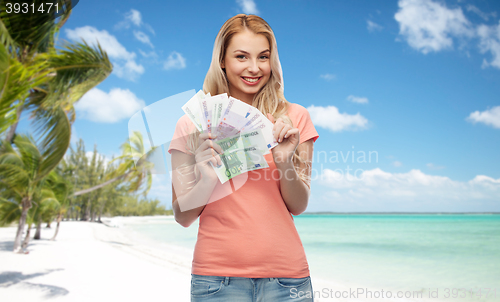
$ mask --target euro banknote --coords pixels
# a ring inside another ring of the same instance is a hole
[[[262,131],[258,129],[245,133],[239,134],[235,136],[223,139],[215,143],[219,144],[224,152],[220,155],[222,163],[221,167],[213,167],[221,183],[223,183],[243,173],[269,167],[264,157],[264,153],[267,148],[264,139]]]
[[[207,126],[206,122],[203,118],[202,109],[200,102],[204,99],[210,97],[210,94],[205,95],[201,89],[185,104],[182,107],[182,109],[193,123],[198,131],[202,132],[207,130]]]

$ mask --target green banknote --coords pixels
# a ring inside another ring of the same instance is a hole
[[[223,164],[219,167],[213,167],[221,183],[224,183],[230,179],[246,172],[269,167],[263,155],[268,151],[262,130],[259,129],[244,133],[231,137],[216,141],[224,151],[220,156]]]

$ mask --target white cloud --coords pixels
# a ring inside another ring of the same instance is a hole
[[[164,63],[164,69],[168,70],[171,69],[182,69],[186,67],[186,61],[184,57],[179,53],[174,51],[175,52],[172,52]]]
[[[244,14],[259,14],[259,12],[254,1],[252,0],[236,0],[237,3],[241,8]]]
[[[335,80],[336,79],[336,75],[332,74],[327,74],[329,73],[320,75],[320,78],[325,79],[327,81]]]
[[[468,183],[479,186],[486,187],[493,189],[498,189],[498,187],[500,184],[500,179],[496,179],[483,175],[478,175]]]
[[[154,51],[151,51],[147,53],[139,49],[139,52],[143,57],[156,59],[158,58],[158,54]]]
[[[439,166],[432,163],[427,163],[426,165],[429,169],[434,170],[440,170],[446,168],[443,166]]]
[[[123,65],[115,64],[114,67],[114,71],[113,71],[118,77],[130,80],[131,81],[135,81],[138,75],[144,73],[144,68],[142,65],[138,64],[134,61],[128,61]]]
[[[485,53],[489,51],[492,54],[493,58],[491,62],[483,61],[483,68],[484,68],[490,65],[497,68],[500,68],[500,20],[497,26],[478,25],[477,29],[477,33],[480,39],[480,43],[479,46],[481,53]]]
[[[497,106],[490,109],[481,112],[477,111],[471,113],[466,119],[466,120],[475,124],[476,123],[483,123],[498,129],[499,127],[500,129],[500,106]]]
[[[154,47],[150,40],[148,35],[141,31],[135,31],[133,32],[136,39],[143,43],[148,45],[152,48],[154,48]]]
[[[384,28],[382,26],[372,21],[368,20],[367,21],[367,27],[368,31],[372,32],[376,31],[380,31]]]
[[[473,25],[464,15],[461,8],[450,9],[444,4],[439,3],[432,0],[400,0],[398,4],[399,8],[398,12],[394,16],[400,27],[400,34],[407,41],[409,45],[425,54],[433,51],[437,52],[443,50],[453,48],[454,39],[460,39],[461,43],[461,48],[472,38],[479,38],[479,43],[478,47],[481,53],[491,53],[492,60],[483,59],[482,68],[492,66],[500,69],[500,22],[496,25],[489,26],[485,24]],[[490,16],[496,17],[496,12],[486,13],[483,12],[473,5],[467,5],[467,11],[475,13],[485,20],[488,20]],[[468,50],[464,52],[469,56]]]
[[[489,17],[496,17],[496,12],[486,13],[480,10],[480,9],[473,5],[470,4],[466,7],[467,11],[472,12],[476,14],[480,17],[486,21],[488,21]]]
[[[365,104],[369,102],[368,98],[364,97],[359,97],[352,95],[351,95],[347,97],[347,100],[352,101],[350,102]]]
[[[106,30],[98,31],[95,27],[89,26],[83,26],[85,27],[80,27],[73,30],[71,29],[66,29],[66,34],[69,39],[76,40],[83,39],[90,44],[94,44],[98,41],[103,49],[105,50],[110,58],[127,60],[131,60],[135,58],[135,54],[126,50],[124,46],[119,43],[115,36],[111,35]]]
[[[130,21],[137,26],[140,26],[142,23],[142,16],[140,12],[134,9],[131,9],[129,13],[126,14],[125,18]]]
[[[330,106],[324,107],[311,105],[306,109],[309,111],[311,118],[313,122],[316,126],[324,128],[334,132],[338,132],[346,130],[361,130],[367,128],[368,120],[364,117],[358,113],[354,115],[352,115],[345,113],[340,113],[338,109],[334,106]]]
[[[356,203],[358,210],[360,205],[365,209],[373,210],[382,208],[401,209],[414,209],[422,208],[440,210],[472,209],[477,207],[477,202],[490,202],[490,207],[499,207],[500,179],[495,179],[480,174],[470,181],[456,181],[444,176],[429,175],[415,169],[405,173],[389,173],[377,168],[370,170],[357,171],[353,174],[345,174],[340,170],[324,169],[317,180],[321,185],[334,190],[337,200],[342,203]]]
[[[399,161],[395,161],[391,164],[395,167],[401,167],[403,164]]]
[[[116,29],[120,29],[124,28],[127,29],[131,27],[131,25],[133,25],[140,28],[143,27],[147,29],[149,31],[155,36],[155,32],[153,28],[148,24],[143,22],[142,14],[137,10],[133,9],[132,8],[129,12],[124,15],[124,20],[116,24],[114,28]]]
[[[150,31],[154,36],[155,34],[155,32],[153,28],[148,24],[144,24],[144,27]]]
[[[85,119],[101,123],[114,123],[130,117],[145,106],[145,102],[137,97],[134,93],[127,89],[114,88],[108,93],[96,88],[93,88],[87,93],[75,104],[76,111]]]
[[[394,17],[399,24],[400,28],[400,33],[407,41],[409,45],[425,54],[435,51],[452,48],[453,44],[453,38],[460,37],[471,37],[475,35],[470,23],[464,15],[461,8],[449,9],[443,4],[429,0],[400,0],[398,3],[399,9]]]
[[[77,41],[81,39],[85,40],[90,45],[97,45],[97,40],[112,61],[114,66],[114,72],[118,77],[127,79],[132,81],[136,79],[140,74],[144,73],[144,69],[142,65],[136,63],[135,60],[136,54],[133,52],[128,52],[124,46],[118,42],[115,36],[111,35],[105,30],[100,31],[91,26],[86,26],[73,29],[65,29],[66,34],[69,39]]]

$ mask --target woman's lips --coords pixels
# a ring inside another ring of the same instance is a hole
[[[252,82],[247,80],[244,78],[251,79],[256,79],[256,77],[241,77],[242,80],[245,84],[250,85],[255,85],[259,83],[262,78],[263,77],[258,77],[258,79],[259,80],[255,81]]]

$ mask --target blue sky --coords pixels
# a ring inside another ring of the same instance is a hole
[[[97,143],[98,151],[108,157],[119,154],[119,147],[127,137],[127,124],[130,117],[142,108],[165,98],[188,90],[201,88],[210,63],[214,39],[223,22],[238,13],[254,13],[264,18],[274,30],[284,75],[285,95],[288,101],[301,104],[308,109],[320,135],[316,143],[312,192],[308,210],[346,212],[369,211],[500,211],[500,2],[473,0],[329,1],[105,1],[88,0],[79,2],[58,37],[72,41],[84,39],[89,43],[99,40],[115,66],[113,74],[82,98],[77,105],[77,120],[74,125],[73,140],[83,138],[89,151]],[[150,196],[159,198],[169,206],[171,201],[170,185],[164,176],[156,176]],[[172,123],[184,113],[176,103],[164,117]]]

